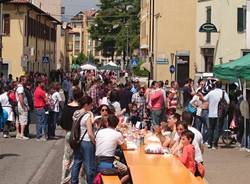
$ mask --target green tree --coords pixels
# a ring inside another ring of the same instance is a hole
[[[88,53],[87,57],[87,61],[90,62],[94,62],[94,57],[91,51],[90,53]]]
[[[100,0],[99,8],[100,9],[96,16],[92,25],[89,31],[90,31],[93,40],[98,40],[97,49],[98,51],[102,51],[103,56],[108,57],[112,57],[112,61],[115,53],[119,54],[123,53],[123,59],[125,60],[126,55],[131,55],[133,50],[139,47],[139,39],[140,23],[138,15],[140,10],[140,0]],[[127,53],[128,50],[130,54]]]
[[[144,62],[141,60],[140,60],[137,67],[134,67],[133,70],[134,75],[140,77],[148,77],[149,73],[149,71],[145,70],[146,69],[141,70],[141,66]]]
[[[87,59],[87,58],[83,52],[81,52],[77,57],[75,60],[75,63],[79,65],[81,65],[85,63],[86,63]]]

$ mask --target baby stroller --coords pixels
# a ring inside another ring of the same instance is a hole
[[[221,136],[223,143],[227,146],[229,146],[236,143],[237,141],[237,133],[238,127],[236,125],[235,121],[235,117],[233,117],[233,118],[228,129],[224,130]],[[228,124],[228,122],[226,123]],[[228,125],[226,126],[228,127]]]

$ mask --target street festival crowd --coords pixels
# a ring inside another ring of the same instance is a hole
[[[16,131],[16,139],[23,140],[30,139],[29,127],[33,113],[35,117],[36,131],[36,141],[45,141],[58,138],[55,129],[60,126],[65,132],[65,145],[62,166],[62,178],[61,183],[70,183],[74,184],[83,183],[101,183],[100,174],[117,173],[122,183],[131,183],[129,169],[125,164],[122,150],[127,148],[130,141],[138,146],[144,142],[144,138],[149,134],[158,139],[161,144],[161,148],[147,150],[157,154],[162,152],[162,148],[169,153],[174,155],[196,176],[204,176],[203,157],[204,145],[213,150],[218,149],[219,139],[224,129],[232,128],[236,130],[236,144],[250,152],[250,143],[243,140],[244,129],[250,129],[244,126],[243,119],[239,107],[242,100],[242,92],[237,84],[231,84],[229,95],[222,87],[222,82],[214,78],[200,79],[196,85],[192,79],[188,79],[185,85],[180,89],[176,81],[169,82],[157,81],[152,81],[149,86],[141,82],[137,79],[129,80],[126,75],[118,78],[115,72],[106,71],[102,72],[88,71],[83,72],[76,70],[68,73],[58,71],[50,74],[50,79],[46,74],[36,73],[30,73],[24,76],[14,79],[11,74],[6,79],[1,73],[0,80],[0,127],[4,138],[10,138],[10,131]],[[249,138],[250,131],[245,135]]]

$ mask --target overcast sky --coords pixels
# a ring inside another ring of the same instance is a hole
[[[64,5],[66,9],[65,12],[65,17],[66,19],[70,19],[72,16],[76,14],[80,11],[93,8],[96,8],[96,4],[100,1],[98,0],[62,0],[63,7]]]

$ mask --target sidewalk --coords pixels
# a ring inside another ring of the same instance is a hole
[[[239,151],[239,148],[234,147],[232,148],[220,148],[217,150],[212,150],[206,149],[204,154],[204,158],[206,171],[205,177],[209,184],[245,184],[250,183],[249,179],[250,163],[250,153],[248,153],[244,151]]]

